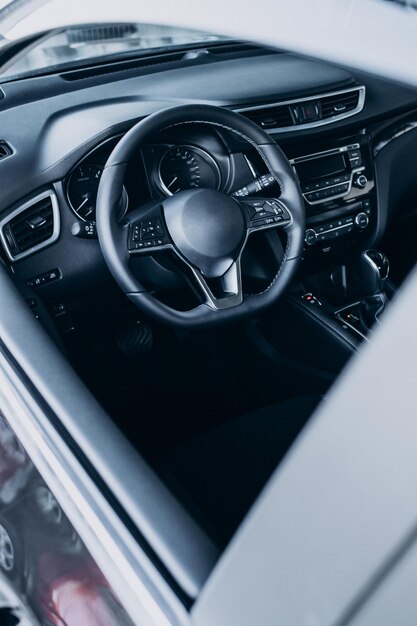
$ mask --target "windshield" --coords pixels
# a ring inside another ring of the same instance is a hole
[[[0,68],[0,74],[6,79],[31,76],[65,68],[77,66],[83,62],[118,55],[178,47],[222,40],[226,38],[199,31],[152,24],[125,23],[79,25],[53,31],[37,40],[35,44],[30,45]]]

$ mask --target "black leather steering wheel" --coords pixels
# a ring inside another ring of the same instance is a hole
[[[162,110],[137,123],[119,142],[109,157],[100,180],[96,213],[98,237],[105,261],[119,286],[136,306],[160,321],[183,327],[206,326],[244,317],[259,312],[277,300],[293,276],[302,252],[305,230],[304,203],[295,173],[285,155],[270,136],[248,119],[229,110],[209,105],[184,105]],[[121,221],[118,216],[126,168],[129,161],[141,146],[151,142],[157,133],[168,128],[189,124],[204,124],[233,133],[256,149],[280,187],[280,194],[278,199],[236,198],[212,189],[201,188],[181,191],[172,196],[153,201],[132,211]],[[202,296],[202,304],[191,310],[179,311],[161,302],[138,281],[131,269],[129,261],[132,256],[150,255],[170,250],[188,267]],[[248,239],[253,232],[282,228],[286,232],[287,242],[281,264],[269,286],[260,294],[244,295],[242,287],[241,256]],[[216,294],[210,285],[212,280],[216,280]]]

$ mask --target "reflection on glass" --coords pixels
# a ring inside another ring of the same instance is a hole
[[[131,626],[131,622],[108,583],[70,523],[53,494],[43,480],[3,416],[0,413],[0,623],[20,623],[24,626],[40,623],[50,626]]]
[[[28,47],[6,64],[0,71],[3,78],[26,76],[44,72],[49,70],[75,66],[85,61],[129,53],[154,50],[160,48],[165,49],[174,47],[220,40],[225,38],[199,31],[160,25],[127,23],[110,23],[97,25],[68,27],[59,31],[53,31],[36,42],[32,47]]]

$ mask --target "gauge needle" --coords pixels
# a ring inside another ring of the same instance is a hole
[[[178,177],[176,175],[173,179],[167,186],[169,188],[177,181]]]
[[[78,208],[79,211],[85,204],[89,199],[89,198],[87,195],[85,198]]]

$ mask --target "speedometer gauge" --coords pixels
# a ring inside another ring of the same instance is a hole
[[[99,184],[103,170],[103,166],[92,164],[82,164],[75,168],[71,174],[68,181],[67,192],[69,202],[73,210],[80,219],[86,221],[95,220],[96,203]],[[123,186],[123,195],[121,199],[121,216],[127,208],[128,199],[125,188]]]
[[[171,148],[164,153],[159,163],[159,182],[164,192],[170,195],[182,190],[201,187],[218,189],[220,185],[220,173],[217,164],[211,156],[206,152],[198,148],[183,145]]]
[[[95,208],[98,189],[100,178],[103,170],[102,166],[88,164],[78,166],[72,173],[68,182],[68,198],[72,208],[79,217],[84,220],[92,220],[95,216]]]

